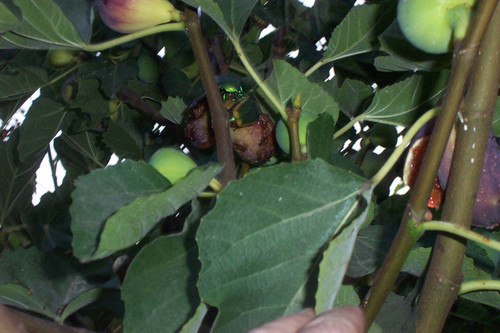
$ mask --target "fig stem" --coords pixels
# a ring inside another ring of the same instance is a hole
[[[459,236],[463,238],[467,239],[491,248],[495,250],[500,251],[500,242],[493,239],[480,234],[473,231],[464,227],[456,225],[452,223],[443,221],[429,221],[420,224],[418,228],[420,228],[425,231],[440,231],[448,233]]]
[[[431,119],[438,115],[440,108],[436,107],[429,110],[420,117],[411,127],[407,132],[403,138],[401,143],[394,151],[380,169],[370,180],[370,181],[375,187],[381,182],[390,171],[399,159],[406,149],[407,146],[423,125],[427,123]]]
[[[277,97],[274,93],[256,71],[250,62],[240,43],[238,39],[229,37],[242,63],[250,75],[259,86],[259,87],[267,98],[278,112],[279,112],[285,121],[287,120],[287,114],[285,109],[278,96]]]
[[[392,289],[406,258],[419,235],[415,232],[414,222],[419,223],[425,221],[428,199],[435,182],[435,177],[441,161],[451,130],[455,122],[456,117],[479,46],[488,25],[497,1],[481,1],[473,21],[467,34],[461,45],[454,51],[451,74],[441,109],[437,118],[428,148],[414,188],[412,190],[410,199],[400,225],[398,232],[384,261],[376,276],[371,288],[362,304],[362,308],[364,308],[366,327],[369,328],[375,319],[386,298]]]
[[[360,116],[355,117],[344,126],[340,129],[335,132],[333,138],[333,139],[337,139],[351,128],[355,125],[354,124],[362,120],[363,120],[363,115],[358,115]]]
[[[460,295],[471,292],[485,290],[495,290],[500,291],[500,280],[475,280],[473,281],[469,281],[462,283],[458,292],[459,296]]]
[[[96,52],[105,50],[119,45],[138,39],[151,35],[163,32],[174,31],[185,31],[185,26],[184,22],[177,22],[175,23],[171,23],[163,24],[132,33],[128,34],[103,42],[95,44],[87,44],[82,46],[81,49],[88,52]]]
[[[301,110],[301,104],[300,93],[295,98],[293,103],[293,107],[288,109],[287,110],[288,119],[286,121],[289,133],[290,143],[291,158],[292,162],[303,161],[303,155],[301,149],[299,129],[299,125]]]
[[[473,69],[469,79],[470,85],[465,96],[459,124],[457,126],[457,135],[441,218],[463,228],[470,228],[479,181],[481,176],[486,149],[491,127],[500,81],[500,37],[500,3],[497,2],[487,29],[480,43]],[[431,259],[417,307],[417,317],[416,324],[417,332],[437,332],[442,330],[450,310],[457,297],[458,287],[461,283],[462,266],[466,248],[465,241],[449,234],[438,234]]]

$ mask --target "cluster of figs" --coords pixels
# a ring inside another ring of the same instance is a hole
[[[244,162],[252,165],[261,164],[269,160],[275,152],[275,125],[269,115],[262,113],[256,100],[244,93],[243,89],[238,80],[233,78],[224,77],[219,80],[220,92],[230,120],[230,132],[233,144],[233,150],[241,159]],[[211,118],[208,106],[207,97],[204,95],[194,101],[188,109],[188,114],[185,129],[186,138],[189,144],[194,147],[200,149],[204,149],[211,148],[215,143],[215,138],[211,123]]]

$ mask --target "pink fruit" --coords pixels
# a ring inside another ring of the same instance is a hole
[[[107,26],[116,31],[123,33],[129,33],[141,30],[172,21],[179,21],[181,18],[181,12],[176,9],[171,3],[165,0],[98,0],[98,6],[101,18]]]

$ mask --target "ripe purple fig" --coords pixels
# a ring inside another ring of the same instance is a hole
[[[98,0],[98,6],[101,18],[108,27],[118,32],[125,33],[129,33],[138,31],[172,21],[180,21],[181,17],[181,12],[176,9],[169,1],[165,0]]]

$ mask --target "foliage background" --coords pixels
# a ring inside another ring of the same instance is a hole
[[[100,331],[151,332],[179,331],[188,332],[209,327],[215,332],[243,332],[275,318],[311,305],[319,311],[347,304],[359,304],[388,249],[406,205],[407,195],[394,194],[389,187],[403,173],[400,160],[375,189],[363,187],[394,151],[398,140],[423,112],[439,104],[448,80],[451,55],[435,56],[416,50],[403,38],[395,19],[395,1],[374,1],[355,7],[353,1],[318,1],[309,9],[296,0],[254,1],[191,0],[173,2],[179,8],[202,6],[202,31],[213,54],[222,53],[230,74],[237,75],[244,90],[257,100],[263,112],[279,122],[280,113],[252,77],[234,48],[239,44],[256,71],[284,108],[300,93],[303,110],[318,116],[309,126],[307,161],[293,163],[280,149],[270,163],[252,167],[249,173],[232,182],[213,199],[203,195],[209,183],[223,169],[213,150],[196,150],[182,136],[187,107],[204,93],[187,33],[180,31],[157,34],[98,51],[88,47],[120,36],[102,24],[92,1],[32,0],[0,1],[0,113],[3,140],[0,146],[0,221],[2,246],[0,256],[0,298],[3,303],[63,323]],[[431,232],[417,242],[371,331],[407,331],[413,323],[413,309],[434,237]],[[479,291],[460,296],[451,313],[445,331],[493,331],[499,324],[499,293]],[[163,146],[187,147],[199,167],[173,185],[146,162],[154,151]],[[499,254],[481,245],[469,243],[463,271],[465,280],[498,278]],[[55,192],[45,194],[37,205],[32,205],[36,171],[52,145],[55,151],[48,155],[53,172],[61,164],[67,172],[62,182],[54,176]],[[47,60],[48,50],[70,49],[79,60],[62,68],[51,67]],[[41,95],[32,103],[21,125],[11,121],[21,105],[39,90]],[[500,136],[499,102],[492,129]],[[260,39],[259,35],[269,23],[277,29]],[[108,165],[113,154],[117,156],[120,163]],[[483,232],[498,240],[498,231]],[[350,125],[360,122],[360,132]],[[374,150],[382,142],[385,151]],[[336,75],[329,79],[331,67]],[[157,56],[164,47],[165,56]]]

